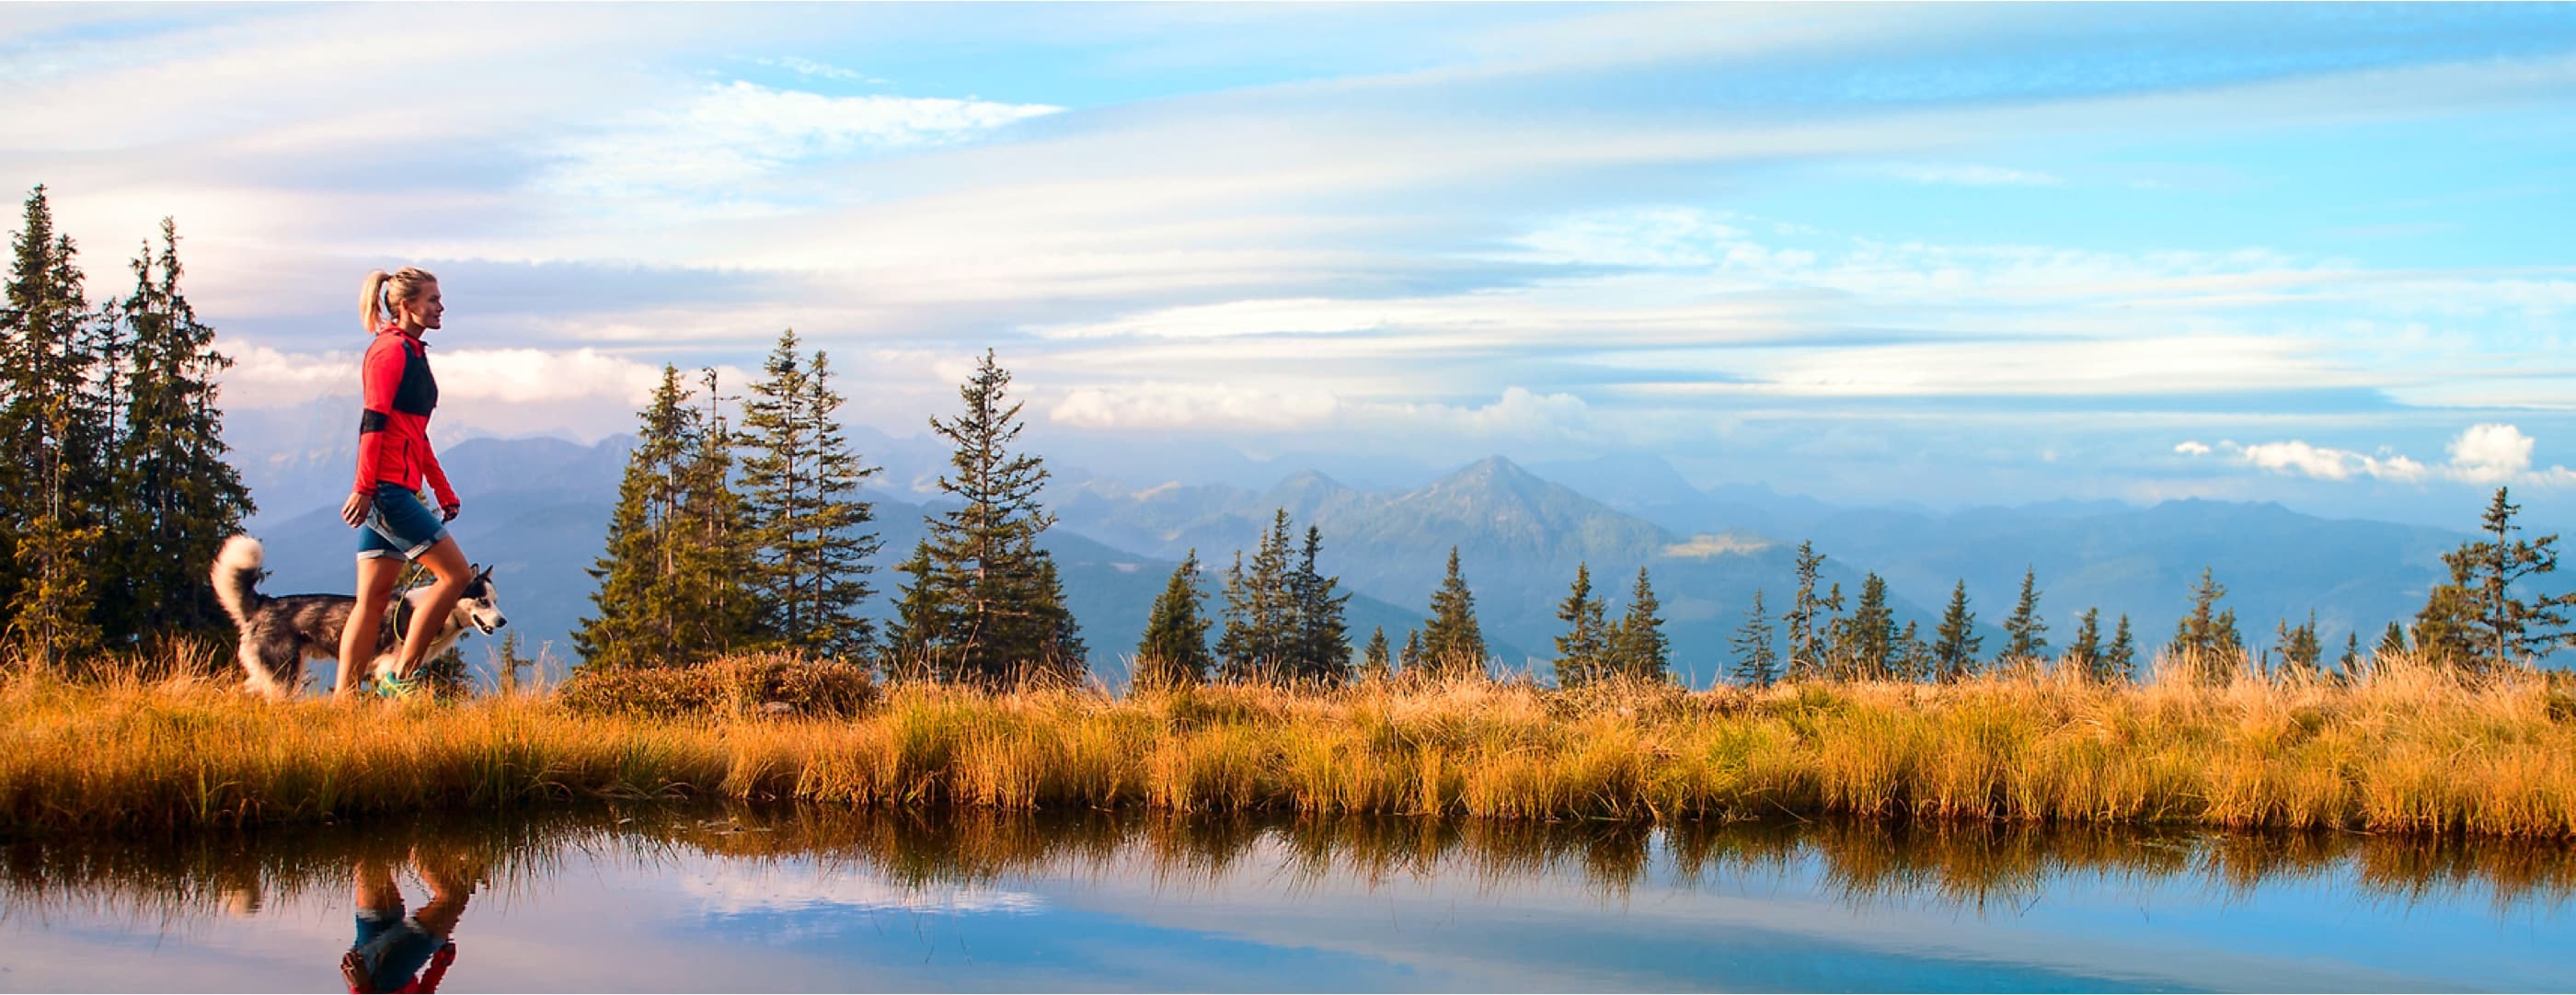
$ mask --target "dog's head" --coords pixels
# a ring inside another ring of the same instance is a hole
[[[492,567],[484,566],[474,573],[457,603],[456,612],[469,625],[488,637],[508,623],[498,601],[497,587],[490,577]]]

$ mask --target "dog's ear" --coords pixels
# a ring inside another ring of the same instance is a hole
[[[474,575],[474,580],[481,581],[488,581],[493,568],[490,564],[482,567]]]

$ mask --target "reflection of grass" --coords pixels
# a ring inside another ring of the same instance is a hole
[[[2497,915],[2558,906],[2576,893],[2576,850],[2551,842],[2313,832],[2208,833],[2115,826],[2044,827],[1980,822],[1893,822],[1832,818],[1806,822],[1557,822],[1355,816],[853,809],[841,806],[641,803],[608,810],[561,806],[513,817],[441,816],[251,831],[215,830],[152,843],[64,836],[0,846],[0,917],[80,911],[164,922],[189,915],[251,912],[263,903],[346,896],[352,863],[429,853],[484,868],[505,893],[544,894],[572,852],[649,870],[697,854],[759,864],[796,861],[826,879],[855,875],[918,891],[1001,883],[1011,878],[1150,878],[1161,891],[1218,895],[1304,894],[1328,887],[1379,888],[1391,879],[1459,881],[1477,889],[1507,889],[1549,878],[1575,881],[1605,900],[1643,888],[1710,885],[1733,890],[1813,873],[1821,892],[1854,907],[1913,905],[2004,914],[2029,907],[2060,881],[2096,881],[2139,890],[2178,885],[2232,901],[2287,878],[2343,882],[2362,899],[2406,906],[2485,896]]]
[[[1459,815],[1514,821],[1604,820],[1634,824],[1823,813],[2012,823],[2159,824],[2576,837],[2576,721],[2543,679],[2523,674],[2470,684],[2433,669],[2392,664],[2349,686],[2318,682],[2096,686],[2038,676],[1950,685],[1804,684],[1756,693],[1637,687],[1558,692],[1511,683],[1373,684],[1324,693],[1214,686],[1117,698],[1077,690],[998,694],[901,685],[853,718],[657,717],[577,712],[550,698],[518,697],[453,704],[265,704],[199,680],[73,683],[22,674],[0,690],[0,834],[308,821],[366,813],[510,808],[584,797],[791,799],[844,806],[1075,810],[1146,807],[1188,814]]]

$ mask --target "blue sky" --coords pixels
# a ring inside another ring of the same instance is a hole
[[[191,296],[237,357],[228,407],[290,407],[351,390],[356,281],[370,267],[416,263],[442,274],[451,314],[439,343],[447,433],[618,432],[663,362],[748,368],[786,326],[833,355],[856,422],[913,435],[987,345],[1015,372],[1039,443],[1059,457],[1220,446],[1356,475],[1451,466],[1494,452],[1536,462],[1635,450],[1663,455],[1699,483],[1759,483],[1847,502],[2006,503],[2063,498],[2278,500],[2309,511],[2468,524],[2493,485],[2513,485],[2538,522],[2576,521],[2576,363],[2565,350],[2576,293],[2576,6],[944,6],[148,7],[0,6],[0,78],[10,90],[0,176],[14,190],[46,182],[102,293],[157,217],[175,215],[187,240]],[[1171,479],[1213,473],[1176,455]]]

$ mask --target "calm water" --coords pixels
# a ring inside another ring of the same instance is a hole
[[[2565,990],[2576,987],[2576,852],[2567,846],[2476,846],[2354,837],[1900,829],[1840,823],[1633,828],[1364,821],[1193,821],[1170,817],[938,818],[809,810],[649,809],[561,814],[503,822],[381,822],[150,845],[10,844],[0,888],[0,990],[339,990],[360,904],[398,900],[428,930],[451,918],[454,957],[440,990],[1188,989],[1767,990]]]

